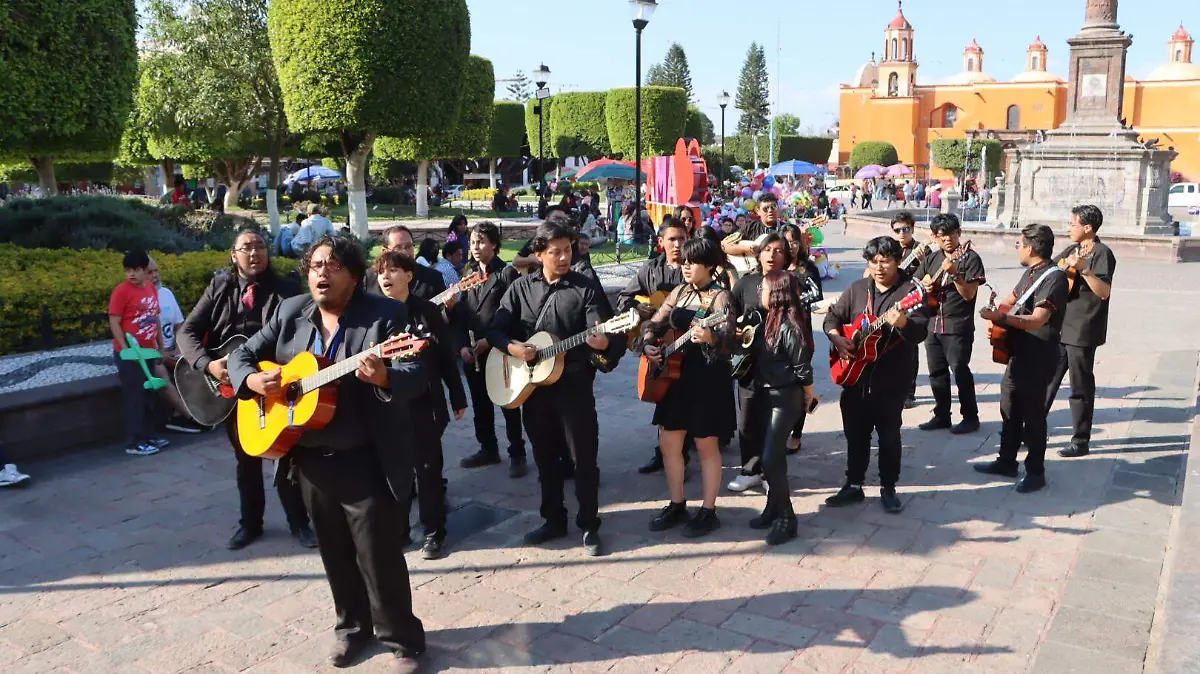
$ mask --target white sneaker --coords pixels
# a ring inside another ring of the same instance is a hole
[[[738,492],[743,492],[749,489],[757,487],[762,485],[764,481],[761,475],[752,475],[740,474],[733,480],[727,484],[727,488],[731,491]]]
[[[138,445],[126,448],[125,452],[130,455],[139,456],[148,456],[156,454],[161,450],[153,444],[143,443]]]
[[[0,487],[10,487],[18,485],[29,480],[30,476],[19,472],[14,464],[6,464],[0,472]]]

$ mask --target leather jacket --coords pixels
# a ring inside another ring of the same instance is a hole
[[[779,389],[798,385],[804,386],[813,384],[813,369],[811,363],[814,348],[791,326],[785,322],[780,328],[780,335],[774,348],[768,344],[764,332],[764,326],[759,327],[752,347],[755,351],[754,380],[764,388]]]

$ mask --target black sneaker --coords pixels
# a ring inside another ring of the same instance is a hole
[[[303,546],[310,549],[318,547],[318,542],[314,532],[307,523],[291,529],[292,536]]]
[[[444,538],[437,536],[426,536],[421,549],[422,559],[431,560],[439,559],[443,555]]]
[[[651,460],[638,468],[637,470],[639,474],[650,474],[662,471],[664,467],[662,458],[660,453],[656,452]]]
[[[917,403],[915,397],[909,396],[905,401],[904,405],[904,409],[911,409],[916,407]]]
[[[952,428],[951,420],[948,418],[934,416],[926,422],[922,423],[917,427],[921,430],[928,431]]]
[[[721,524],[715,510],[704,507],[700,507],[696,512],[694,516],[688,521],[683,530],[682,535],[688,538],[697,538],[710,533],[721,527]]]
[[[889,513],[900,513],[904,508],[903,502],[898,497],[894,487],[886,487],[881,489],[880,498],[881,503],[885,511]]]
[[[824,502],[831,507],[843,507],[863,502],[865,499],[865,495],[861,486],[855,486],[846,484],[835,494],[827,498]]]
[[[1048,485],[1044,475],[1035,475],[1027,474],[1017,485],[1015,491],[1019,493],[1031,493],[1042,489]]]
[[[603,555],[603,548],[601,539],[597,531],[593,530],[584,533],[583,540],[583,544],[588,555],[595,557]]]
[[[191,419],[178,415],[168,420],[165,425],[165,429],[175,432],[189,434],[198,434],[209,431],[209,427],[203,426]]]
[[[514,456],[510,458],[509,475],[510,478],[515,479],[523,477],[528,473],[527,462],[526,458],[523,456]]]
[[[687,518],[687,510],[685,501],[679,503],[671,502],[661,510],[659,514],[650,522],[649,527],[650,531],[655,532],[660,532],[672,528],[682,522]]]
[[[986,474],[1015,478],[1019,476],[1019,470],[1017,464],[1007,464],[997,459],[986,464],[975,464],[974,469],[978,472]]]
[[[749,524],[750,528],[757,530],[764,530],[770,528],[774,522],[778,519],[778,514],[775,508],[768,504],[760,514],[750,520]]]
[[[1078,444],[1073,442],[1065,448],[1056,452],[1060,457],[1067,458],[1077,458],[1087,456],[1090,452],[1089,448],[1085,445]]]
[[[541,545],[553,540],[568,536],[568,530],[566,525],[556,525],[546,522],[537,529],[528,533],[524,537],[524,542],[529,545]]]
[[[461,460],[459,465],[463,468],[477,468],[499,464],[500,460],[498,451],[482,450]]]
[[[964,419],[950,428],[950,433],[957,435],[967,434],[975,432],[979,430],[981,425],[978,418],[971,419]]]
[[[782,544],[797,537],[797,520],[794,514],[777,518],[773,523],[765,539],[766,544],[774,546]]]
[[[263,533],[261,529],[254,530],[239,526],[238,528],[227,544],[227,549],[232,550],[239,550],[262,537]]]

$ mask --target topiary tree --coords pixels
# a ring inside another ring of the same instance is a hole
[[[684,136],[687,113],[687,96],[683,89],[675,87],[651,87],[642,87],[642,157],[672,153],[678,139]],[[635,120],[636,104],[635,89],[631,88],[609,90],[605,108],[611,151],[628,159],[635,157]]]
[[[697,139],[702,145],[708,145],[715,142],[715,131],[713,121],[695,105],[688,105],[687,118],[685,124],[685,136]]]
[[[857,171],[867,165],[876,164],[882,166],[889,166],[899,162],[897,150],[891,143],[880,141],[866,141],[856,144],[851,153],[850,162],[852,170]]]
[[[524,140],[524,107],[521,103],[513,101],[495,101],[493,105],[493,116],[491,130],[484,156],[489,159],[489,176],[491,189],[496,189],[496,159],[501,158],[521,157]]]
[[[572,157],[585,156],[593,158],[610,154],[611,150],[605,113],[607,94],[603,92],[568,92],[555,96],[554,113],[550,128],[550,138],[555,148],[555,155],[561,157]]]
[[[736,165],[751,169],[762,167],[766,167],[772,148],[769,135],[764,134],[756,136],[744,134],[726,137],[725,149],[727,161],[732,165]],[[781,138],[777,137],[773,147],[778,157],[780,148]],[[719,154],[720,150],[719,144],[715,149]],[[754,162],[757,157],[758,163]],[[757,154],[755,151],[757,144]]]
[[[462,96],[457,117],[447,121],[447,126],[438,132],[424,134],[418,137],[395,138],[381,135],[376,142],[375,153],[385,159],[418,161],[416,215],[424,217],[428,215],[428,173],[430,161],[440,159],[465,159],[478,157],[484,153],[491,134],[495,85],[494,70],[490,61],[472,54],[463,70],[463,78],[460,91]]]
[[[979,171],[986,147],[986,171],[991,174],[996,174],[1001,170],[1003,151],[1001,141],[992,139],[974,140],[971,143],[969,163],[967,156],[967,139],[936,139],[931,144],[931,157],[935,166],[952,172],[957,180],[964,174]]]
[[[367,237],[366,166],[378,134],[414,139],[446,129],[446,119],[455,119],[462,95],[462,81],[470,49],[470,23],[466,0],[341,0],[271,0],[268,23],[273,59],[279,76],[288,122],[298,132],[326,132],[338,135],[347,166],[346,176],[353,232],[361,238]]]
[[[779,150],[777,154],[779,161],[798,160],[805,161],[816,164],[828,164],[834,140],[835,139],[826,137],[816,137],[792,135],[779,136]]]
[[[116,156],[131,106],[137,71],[136,29],[137,17],[134,0],[79,0],[48,2],[44,0],[6,0],[0,7],[0,126],[0,152],[6,158],[30,162],[36,168],[40,185],[50,193],[56,193],[55,159],[110,159]]]
[[[527,140],[530,150],[530,156],[536,158],[536,165],[539,175],[535,176],[534,181],[541,182],[546,171],[544,162],[547,157],[557,161],[558,156],[551,138],[552,104],[553,98],[540,100],[533,99],[526,102],[525,119],[525,128]],[[536,111],[540,104],[542,121],[539,128],[539,116]]]

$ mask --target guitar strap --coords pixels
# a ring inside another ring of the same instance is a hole
[[[556,296],[556,288],[552,286],[547,296],[543,301],[533,329],[533,333],[539,332],[542,321],[546,315]]]
[[[1017,300],[1015,307],[1024,308],[1025,303],[1029,300],[1040,285],[1053,273],[1064,273],[1061,267],[1055,266],[1049,266],[1047,270],[1041,274]]]

